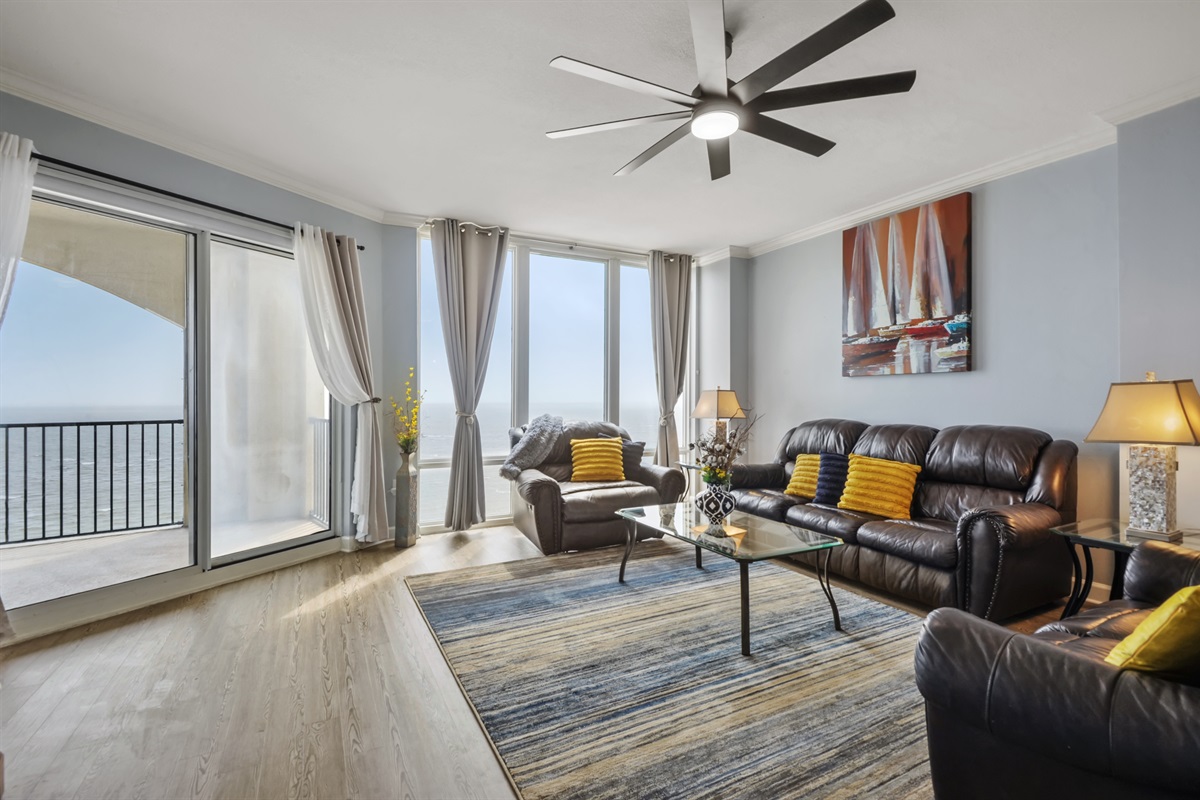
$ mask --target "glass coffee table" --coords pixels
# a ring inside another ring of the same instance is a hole
[[[637,526],[641,525],[696,546],[696,568],[702,568],[702,552],[708,551],[736,561],[740,570],[741,606],[741,649],[743,655],[750,656],[749,607],[749,563],[757,561],[802,553],[822,551],[821,563],[816,570],[818,581],[830,605],[835,630],[842,630],[839,613],[828,578],[828,563],[831,550],[844,544],[840,539],[752,515],[736,512],[726,519],[725,530],[730,533],[725,537],[715,537],[704,532],[708,527],[708,519],[689,502],[683,503],[626,508],[616,513],[627,521],[627,540],[619,572],[619,582],[625,582],[626,565],[637,538]]]

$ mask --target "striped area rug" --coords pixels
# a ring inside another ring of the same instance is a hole
[[[836,588],[845,633],[834,632],[828,606],[815,578],[766,562],[750,565],[752,657],[740,656],[737,564],[708,553],[703,570],[695,569],[692,547],[655,541],[638,544],[623,586],[617,582],[620,548],[561,555],[409,578],[408,584],[522,798],[926,798],[931,796],[921,699],[914,683],[912,656],[920,619],[905,612]]]

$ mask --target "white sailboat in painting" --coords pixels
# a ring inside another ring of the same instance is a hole
[[[926,204],[919,208],[912,280],[908,309],[914,319],[944,318],[953,316],[957,313],[954,306],[953,292],[946,255],[935,204]]]
[[[845,337],[865,336],[871,330],[894,324],[895,320],[892,313],[875,242],[874,222],[861,224],[856,229],[850,272],[845,292],[846,302],[843,333]]]
[[[889,219],[888,246],[888,267],[890,304],[892,313],[892,324],[907,323],[913,319],[909,312],[910,290],[910,275],[907,256],[903,242],[903,230],[900,215],[892,215]]]

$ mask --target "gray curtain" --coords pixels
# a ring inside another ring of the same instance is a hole
[[[453,387],[457,418],[451,459],[449,489],[444,525],[451,530],[465,530],[486,518],[482,446],[475,413],[482,393],[497,314],[505,262],[508,230],[497,227],[486,228],[452,219],[433,220],[431,236],[436,280],[448,365]]]
[[[660,416],[657,446],[654,461],[656,465],[673,466],[679,462],[680,451],[674,410],[683,388],[685,378],[689,315],[689,299],[692,258],[686,255],[667,255],[660,251],[651,251],[649,255],[649,269],[652,333]]]

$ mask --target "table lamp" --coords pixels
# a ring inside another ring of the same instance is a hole
[[[726,419],[744,419],[746,416],[733,390],[723,390],[718,386],[716,390],[706,390],[702,391],[692,415],[693,419],[715,419],[716,435],[717,440],[726,440]]]
[[[1128,461],[1130,514],[1127,535],[1176,542],[1183,536],[1176,523],[1176,497],[1177,445],[1200,445],[1200,396],[1193,380],[1157,381],[1154,372],[1148,372],[1144,382],[1113,383],[1099,418],[1084,441],[1130,444]]]

